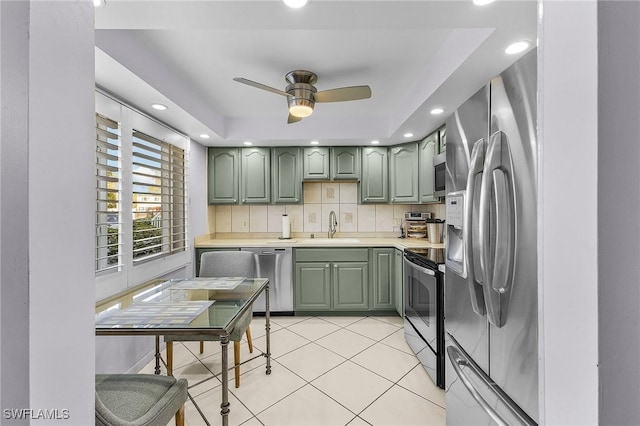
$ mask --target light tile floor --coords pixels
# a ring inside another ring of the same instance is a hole
[[[444,392],[434,385],[404,340],[402,322],[399,317],[275,317],[271,318],[272,373],[266,376],[264,357],[242,365],[241,386],[236,389],[233,380],[233,371],[229,371],[230,383],[230,425],[257,426],[359,426],[363,425],[386,426],[445,425]],[[206,342],[204,354],[199,354],[199,342],[184,342],[174,344],[174,375],[188,379],[190,386],[215,374],[216,378],[190,388],[189,392],[212,425],[221,425],[220,410],[221,393],[220,370],[220,346],[218,342]],[[254,347],[265,351],[265,318],[254,318],[251,328]],[[205,425],[194,405],[188,401],[186,407],[186,425]],[[241,359],[251,358],[247,345],[243,341]],[[144,368],[143,372],[153,372],[153,362]],[[231,362],[233,358],[231,349],[228,356]]]

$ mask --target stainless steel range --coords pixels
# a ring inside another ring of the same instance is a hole
[[[444,388],[444,314],[443,274],[439,269],[439,265],[444,264],[444,249],[421,248],[419,249],[404,249],[404,278],[403,282],[405,299],[404,318],[404,331],[405,339],[414,352],[433,381],[439,387]]]

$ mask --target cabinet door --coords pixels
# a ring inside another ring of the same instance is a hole
[[[376,248],[372,250],[372,271],[373,275],[372,280],[372,309],[395,309],[394,298],[395,300],[395,276],[394,271],[395,257],[393,248]]]
[[[330,295],[331,287],[330,264],[317,262],[296,262],[295,267],[295,304],[294,309],[297,311],[329,311],[331,308],[331,299]]]
[[[395,304],[396,310],[400,316],[400,317],[404,317],[403,295],[404,289],[403,281],[404,277],[403,270],[403,250],[395,249],[394,281],[395,287]]]
[[[438,138],[438,132],[434,132],[422,141],[419,146],[419,155],[420,159],[419,170],[419,180],[420,202],[437,202],[440,200],[434,196],[434,191],[435,172],[433,164],[433,159],[437,148]]]
[[[418,146],[418,142],[416,142],[395,146],[390,149],[390,202],[402,204],[415,203],[419,202],[418,179],[418,169],[419,163]]]
[[[302,201],[301,192],[302,194],[302,165],[300,152],[300,148],[294,147],[279,147],[273,148],[272,155],[272,201],[275,203],[300,204]]]
[[[240,166],[239,161],[239,154],[237,148],[208,148],[208,162],[207,166],[208,174],[208,200],[209,204],[234,204],[238,203],[239,181]]]
[[[362,149],[362,176],[361,181],[358,187],[361,203],[388,203],[388,153],[387,148],[381,147],[366,147]]]
[[[360,177],[360,164],[359,147],[333,147],[331,150],[331,160],[330,167],[332,180],[358,180]]]
[[[332,265],[332,288],[333,310],[366,310],[369,308],[368,297],[368,262],[334,262]]]
[[[304,148],[303,155],[303,180],[328,180],[330,176],[329,173],[329,167],[330,163],[329,158],[329,148],[325,147],[318,147],[314,148]]]
[[[271,193],[270,152],[269,148],[242,148],[241,154],[242,158],[242,169],[241,188],[240,195],[242,204],[248,204],[269,203],[271,200]]]

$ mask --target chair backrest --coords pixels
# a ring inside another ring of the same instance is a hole
[[[252,278],[256,276],[256,260],[255,256],[252,252],[242,251],[214,251],[202,253],[199,276],[204,277],[222,277],[226,276],[245,277]]]

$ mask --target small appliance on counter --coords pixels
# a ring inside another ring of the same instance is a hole
[[[406,212],[403,224],[403,228],[402,238],[427,238],[427,219],[429,219],[432,213],[428,213]]]
[[[444,233],[444,226],[445,222],[440,219],[427,219],[426,222],[428,233],[428,238],[430,243],[436,244],[443,243]]]

